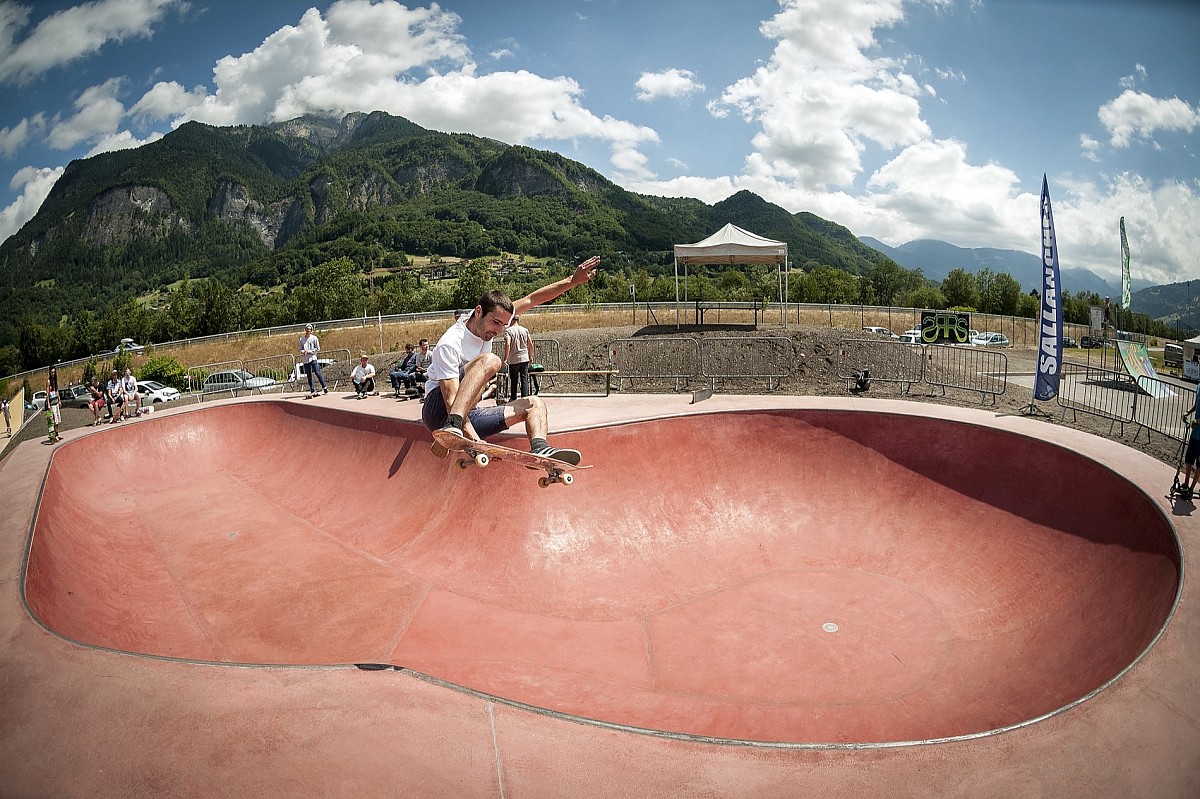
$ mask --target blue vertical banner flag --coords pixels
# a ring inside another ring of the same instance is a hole
[[[1130,262],[1130,256],[1125,227],[1124,218],[1120,218],[1120,231],[1122,262],[1122,296],[1121,305],[1122,309],[1128,310],[1130,303],[1130,274],[1129,270]]]
[[[1062,343],[1063,317],[1060,293],[1060,271],[1047,178],[1044,174],[1040,206],[1041,226],[1041,238],[1042,284],[1038,355],[1033,399],[1040,401],[1052,400],[1057,394],[1062,360]]]

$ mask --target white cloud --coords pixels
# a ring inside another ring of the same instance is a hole
[[[188,92],[177,83],[159,82],[132,107],[139,119],[169,119],[175,126],[192,119],[215,125],[260,124],[314,113],[340,115],[353,111],[382,110],[435,130],[473,133],[515,143],[593,139],[612,144],[616,168],[626,174],[643,174],[630,149],[660,140],[655,130],[608,116],[597,116],[583,105],[580,84],[567,77],[546,78],[523,70],[480,74],[458,29],[460,18],[434,4],[429,9],[410,9],[389,0],[374,3],[363,0],[342,0],[331,5],[325,17],[316,9],[307,10],[297,25],[280,28],[249,53],[222,58],[214,68],[214,91],[199,87]]]
[[[1119,81],[1119,85],[1125,89],[1133,89],[1136,84],[1139,80],[1144,80],[1148,77],[1148,72],[1145,66],[1141,64],[1136,64],[1134,73],[1130,75],[1122,77]]]
[[[111,78],[103,83],[84,90],[75,101],[76,114],[71,117],[53,122],[47,140],[51,147],[66,150],[85,142],[92,142],[116,132],[125,116],[125,106],[117,98],[125,82],[120,78]]]
[[[136,148],[162,138],[164,134],[156,131],[143,139],[138,138],[128,131],[119,131],[110,135],[105,136],[96,141],[90,150],[86,153],[85,157],[90,157],[101,153]]]
[[[965,85],[967,82],[966,74],[961,71],[948,68],[936,68],[934,71],[937,76],[944,81]]]
[[[643,72],[635,83],[638,92],[635,96],[637,100],[649,101],[663,97],[678,99],[683,99],[705,90],[704,84],[700,83],[692,71],[672,68],[657,72]]]
[[[1127,147],[1135,137],[1153,144],[1154,134],[1159,131],[1184,131],[1190,134],[1200,123],[1200,112],[1178,97],[1163,100],[1144,93],[1127,89],[1118,97],[1102,106],[1098,112],[1098,118],[1110,135],[1110,144],[1117,148]]]
[[[95,53],[108,43],[152,34],[154,24],[158,22],[172,9],[186,9],[188,4],[183,0],[94,0],[55,13],[42,20],[25,39],[18,41],[18,35],[28,24],[30,7],[14,2],[0,3],[0,82],[23,84],[50,70]]]
[[[44,115],[36,114],[32,117],[24,118],[10,128],[0,128],[0,155],[10,157],[18,150],[33,138],[40,135],[44,130],[46,125]]]
[[[18,171],[10,182],[10,188],[21,191],[20,196],[11,204],[0,211],[0,241],[4,240],[16,232],[35,215],[52,188],[64,171],[64,167],[50,168],[41,168],[27,167]]]
[[[208,92],[202,85],[191,91],[186,90],[181,84],[173,82],[158,82],[129,109],[129,114],[132,119],[143,122],[172,119],[184,115],[190,109],[203,102]]]
[[[1098,140],[1085,134],[1080,134],[1080,140],[1081,154],[1087,159],[1097,163],[1100,159],[1098,154],[1101,144]]]
[[[615,147],[611,161],[623,180],[644,180],[651,179],[655,176],[647,167],[647,157],[634,147]]]
[[[727,87],[718,103],[709,110],[735,109],[745,120],[762,126],[753,141],[756,152],[748,160],[747,171],[759,177],[773,177],[798,182],[811,191],[851,184],[862,170],[861,155],[869,142],[890,149],[928,139],[931,131],[920,115],[921,86],[897,61],[865,55],[875,46],[874,29],[894,24],[902,18],[900,0],[885,0],[873,3],[825,3],[818,0],[786,0],[780,13],[760,26],[764,35],[777,41],[771,60],[752,75]]]

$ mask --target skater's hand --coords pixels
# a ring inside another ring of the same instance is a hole
[[[593,277],[595,270],[599,267],[600,261],[600,256],[593,256],[577,266],[571,280],[573,285],[577,285],[588,282]]]

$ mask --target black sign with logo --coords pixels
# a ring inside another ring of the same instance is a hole
[[[921,323],[921,335],[922,343],[929,344],[969,344],[970,335],[969,312],[933,311],[927,310],[922,312]]]

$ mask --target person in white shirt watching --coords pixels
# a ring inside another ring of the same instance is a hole
[[[351,378],[358,400],[375,393],[374,383],[375,369],[370,363],[366,354],[360,356],[360,362],[352,371]]]
[[[136,379],[132,374],[130,369],[126,367],[124,376],[121,382],[124,396],[125,408],[124,414],[126,418],[133,416],[141,416],[140,402],[141,398]]]

